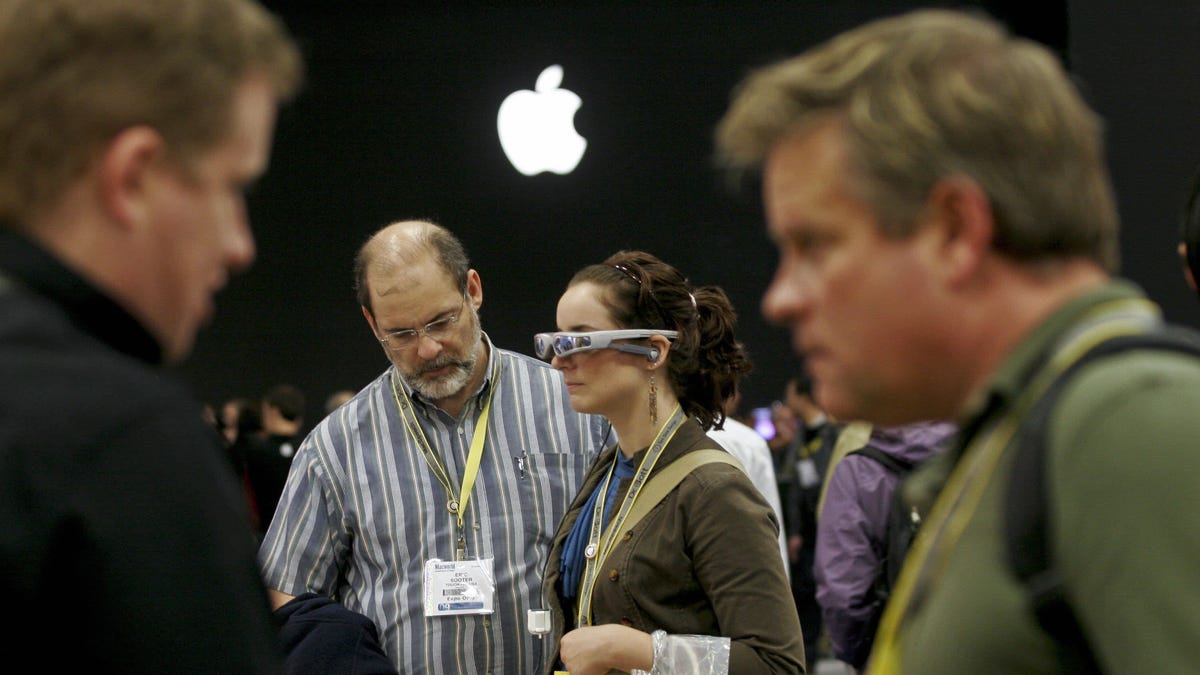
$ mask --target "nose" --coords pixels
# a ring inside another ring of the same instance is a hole
[[[417,345],[418,355],[423,359],[428,360],[436,357],[443,349],[441,343],[423,331],[418,334],[418,341]]]
[[[781,263],[761,300],[761,312],[765,319],[774,324],[785,325],[798,320],[810,307],[814,292],[811,274],[806,274],[800,265]]]
[[[256,256],[256,247],[254,237],[245,213],[244,205],[229,227],[224,228],[225,232],[225,238],[224,245],[229,269],[234,272],[242,272],[250,267]]]

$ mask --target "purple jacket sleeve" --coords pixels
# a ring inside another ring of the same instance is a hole
[[[869,457],[847,456],[835,466],[827,490],[826,499],[817,529],[814,572],[817,588],[817,596],[835,656],[859,669],[865,664],[871,648],[871,621],[874,611],[871,591],[881,554],[891,496],[897,479]]]

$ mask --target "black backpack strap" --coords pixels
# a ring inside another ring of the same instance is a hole
[[[1045,449],[1050,421],[1058,396],[1071,377],[1086,364],[1110,355],[1134,349],[1150,349],[1182,352],[1200,357],[1200,337],[1192,331],[1176,327],[1165,327],[1154,332],[1120,336],[1103,341],[1082,355],[1056,378],[1030,410],[1022,425],[1007,486],[1005,524],[1008,562],[1019,582],[1025,587],[1038,622],[1057,642],[1060,670],[1064,673],[1097,673],[1101,671],[1086,637],[1068,599],[1060,573],[1052,561],[1048,529],[1050,507],[1045,476]]]
[[[913,462],[889,454],[871,445],[868,445],[851,452],[846,455],[862,455],[870,458],[882,465],[891,473],[897,475],[903,475],[910,471],[914,466]]]

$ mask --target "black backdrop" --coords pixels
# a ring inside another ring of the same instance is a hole
[[[648,249],[689,274],[693,283],[724,286],[740,313],[740,332],[757,366],[744,385],[746,408],[776,399],[796,365],[783,330],[764,324],[757,305],[776,261],[763,232],[756,196],[730,192],[712,166],[712,132],[734,85],[752,67],[793,54],[862,21],[917,5],[882,1],[701,3],[561,2],[468,3],[420,8],[397,3],[276,1],[268,3],[300,38],[309,68],[307,88],[280,116],[271,168],[249,199],[260,259],[218,299],[218,313],[183,370],[200,396],[215,403],[233,396],[256,397],[279,381],[299,385],[310,398],[308,423],[316,422],[324,397],[335,389],[362,387],[387,365],[354,301],[350,261],[361,242],[377,228],[398,218],[433,218],[461,236],[484,283],[483,327],[498,345],[530,353],[532,333],[553,328],[556,299],[573,271],[623,248]],[[1123,237],[1124,270],[1167,307],[1169,317],[1191,323],[1200,312],[1184,286],[1174,252],[1176,220],[1200,145],[1193,112],[1200,94],[1200,11],[1194,4],[1157,0],[1130,14],[1127,3],[1037,3],[1035,12],[1010,3],[942,3],[981,8],[1058,51],[1071,65],[1088,97],[1108,120],[1112,161],[1126,227]],[[521,176],[507,163],[496,137],[495,113],[507,92],[532,87],[541,70],[554,62],[564,67],[563,85],[583,98],[575,125],[589,143],[581,164],[571,175]]]

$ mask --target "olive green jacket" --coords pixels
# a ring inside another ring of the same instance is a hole
[[[804,673],[803,641],[797,613],[779,553],[777,536],[779,525],[773,511],[742,470],[728,464],[714,463],[697,467],[644,518],[620,538],[600,570],[593,595],[593,624],[620,623],[649,633],[660,628],[671,634],[711,635],[731,638],[730,674]],[[573,616],[565,618],[558,583],[562,545],[588,497],[608,472],[617,451],[615,446],[603,451],[586,475],[582,487],[554,537],[543,586],[553,619],[552,645],[556,645],[566,623],[573,627]],[[694,419],[685,420],[665,449],[651,476],[685,453],[716,446]],[[625,479],[619,487],[615,504],[619,505],[631,482]],[[640,461],[645,448],[635,458]]]
[[[1046,442],[1049,544],[1075,611],[1103,669],[1113,673],[1193,673],[1200,664],[1200,446],[1200,362],[1183,354],[1134,350],[1085,365],[1064,387],[1049,421]],[[1029,610],[1024,592],[1008,569],[1004,536],[1004,502],[1014,449],[1001,443],[994,468],[978,462],[965,498],[954,507],[944,529],[927,517],[920,536],[937,536],[948,545],[936,545],[924,565],[908,561],[923,573],[896,633],[903,673],[1055,673],[1055,647]],[[961,422],[962,429],[981,429],[967,449],[945,454],[913,476],[908,493],[935,494],[953,467],[969,466],[982,455],[982,441],[1027,387],[1029,372],[1072,337],[1088,313],[1115,300],[1143,297],[1133,284],[1117,281],[1068,304],[1037,328],[1008,356]],[[1151,321],[1157,320],[1158,308],[1147,302],[1143,308]]]

